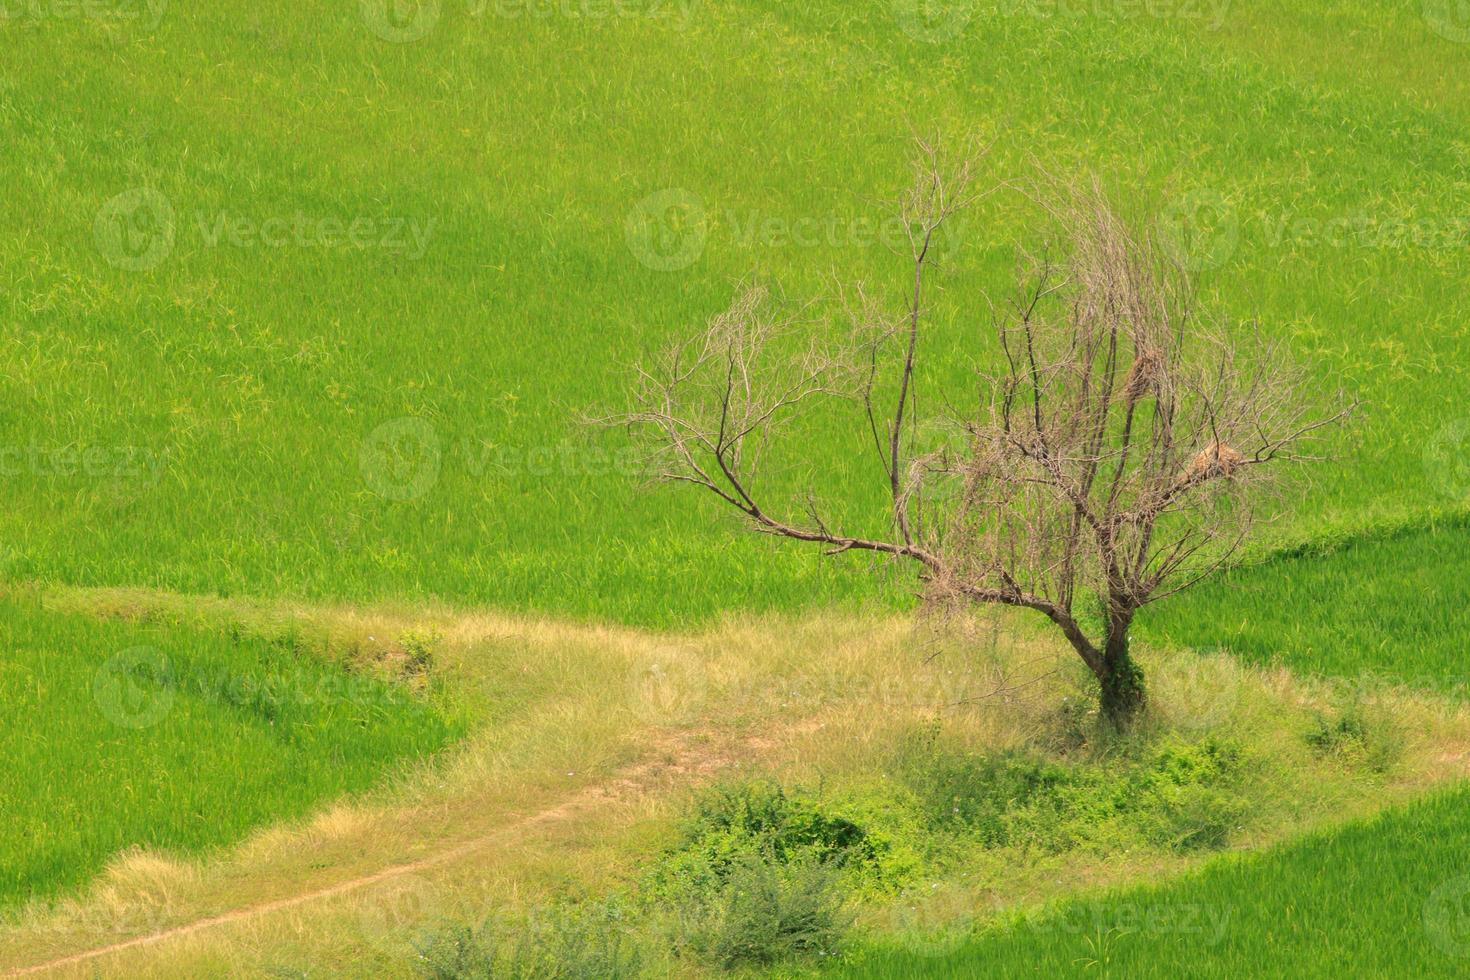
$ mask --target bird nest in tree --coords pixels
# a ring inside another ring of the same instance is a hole
[[[1127,403],[1131,404],[1146,396],[1156,387],[1163,368],[1163,359],[1158,351],[1140,348],[1125,382],[1125,396]]]
[[[1245,457],[1228,445],[1216,442],[1211,444],[1195,456],[1178,481],[1182,484],[1194,484],[1218,478],[1230,478],[1245,461]]]

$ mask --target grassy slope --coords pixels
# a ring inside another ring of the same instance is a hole
[[[388,684],[319,664],[278,646],[162,624],[141,625],[45,611],[24,598],[0,600],[0,717],[0,758],[6,759],[0,779],[0,908],[67,890],[91,878],[118,852],[135,847],[187,853],[236,841],[256,827],[306,814],[325,800],[364,789],[395,764],[446,745],[456,729],[425,703]]]
[[[1345,975],[1395,977],[1463,977],[1470,944],[1462,906],[1470,883],[1465,855],[1470,842],[1470,793],[1461,790],[1439,795],[1377,818],[1280,846],[1265,855],[1213,864],[1203,872],[1164,887],[1128,890],[1067,905],[982,938],[952,955],[926,958],[880,953],[833,975],[878,978],[931,978],[989,976],[1237,977],[1242,976],[1335,977]]]
[[[1381,976],[1462,976],[1470,946],[1461,911],[1466,886],[1467,794],[1462,791],[1397,811],[1378,821],[1312,837],[1253,859],[1216,862],[1205,874],[1181,883],[1092,894],[939,959],[877,950],[843,975],[880,978],[970,976],[981,964],[988,975],[1086,975],[1103,962],[1118,976],[1169,976],[1187,954],[1191,976],[1336,976],[1344,971]],[[1294,672],[1348,677],[1370,702],[1381,681],[1464,692],[1463,661],[1469,554],[1463,521],[1432,528],[1408,528],[1389,536],[1350,539],[1325,552],[1312,550],[1237,569],[1159,608],[1148,624],[1151,639],[1234,653],[1251,662],[1283,664]],[[1217,934],[1212,924],[1227,915],[1227,927]]]
[[[429,38],[398,46],[372,37],[352,5],[269,9],[237,1],[169,11],[156,32],[63,19],[7,23],[10,55],[0,73],[1,167],[18,192],[0,203],[0,358],[0,446],[43,450],[138,447],[168,458],[159,478],[60,472],[55,462],[6,466],[5,575],[235,593],[367,597],[428,595],[662,624],[733,607],[768,608],[875,594],[858,568],[740,538],[674,493],[645,497],[593,455],[571,421],[580,409],[618,397],[617,360],[718,310],[734,279],[757,269],[806,296],[834,269],[896,293],[902,272],[884,250],[843,239],[805,246],[741,237],[751,218],[855,220],[903,182],[906,122],[996,135],[995,176],[1026,175],[1031,153],[1059,172],[1098,169],[1146,213],[1182,190],[1216,194],[1240,225],[1240,242],[1209,287],[1233,311],[1258,314],[1372,402],[1346,464],[1324,472],[1292,534],[1451,504],[1464,490],[1425,462],[1424,438],[1462,411],[1464,248],[1330,246],[1273,232],[1283,217],[1445,220],[1461,214],[1466,152],[1453,69],[1464,50],[1434,37],[1407,7],[1387,22],[1402,44],[1368,38],[1380,7],[1237,5],[1224,29],[1149,19],[999,17],[937,47],[898,31],[887,3],[704,3],[689,20],[474,17],[451,4]],[[422,260],[380,249],[209,245],[207,228],[220,217],[291,218],[404,217],[434,228]],[[1013,240],[1039,235],[1034,213],[1009,193],[986,202],[938,303],[944,343],[970,331],[979,287],[1004,288]],[[640,265],[625,244],[625,217],[641,197],[672,186],[702,198],[712,223],[704,255],[684,272],[660,273]],[[142,185],[163,193],[177,216],[173,253],[149,272],[109,268],[93,240],[93,216],[112,195]],[[408,503],[382,499],[360,473],[363,437],[401,415],[427,419],[442,448],[442,470],[426,494]],[[842,489],[871,470],[845,440],[851,419],[829,418],[802,466]],[[1323,50],[1302,61],[1283,53],[1284,38],[1319,31],[1325,18],[1375,67],[1363,80]],[[849,506],[857,524],[882,521],[878,498],[859,494]],[[933,362],[927,382],[958,379],[958,365]]]

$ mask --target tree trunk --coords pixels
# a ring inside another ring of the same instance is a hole
[[[1131,658],[1128,634],[1132,616],[1112,619],[1109,624],[1107,640],[1102,655],[1102,669],[1098,672],[1101,714],[1104,719],[1119,729],[1127,729],[1140,713],[1147,702],[1143,672]]]

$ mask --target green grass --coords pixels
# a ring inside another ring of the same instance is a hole
[[[905,183],[909,125],[996,137],[988,172],[997,180],[1033,176],[1033,156],[1057,173],[1099,172],[1142,216],[1216,201],[1239,232],[1204,286],[1207,300],[1289,337],[1326,385],[1348,384],[1370,405],[1281,534],[1301,536],[1464,503],[1450,424],[1464,417],[1467,249],[1454,241],[1470,155],[1461,69],[1466,49],[1431,31],[1416,0],[1230,4],[1222,21],[1136,16],[982,16],[945,44],[905,35],[886,0],[784,4],[755,0],[662,6],[668,17],[497,16],[505,6],[444,3],[437,27],[416,43],[390,44],[366,29],[358,3],[272,7],[227,0],[202,7],[170,3],[158,23],[24,15],[1,24],[0,113],[6,132],[0,166],[22,192],[0,202],[0,447],[4,447],[1,575],[88,584],[153,585],[187,592],[407,599],[427,596],[653,624],[688,622],[731,608],[774,609],[902,596],[854,559],[837,561],[738,534],[710,503],[676,491],[646,495],[605,456],[621,444],[580,434],[578,413],[621,401],[625,362],[641,348],[691,329],[727,302],[734,280],[755,271],[800,298],[826,291],[832,272],[899,301],[904,270],[860,225]],[[1036,207],[1008,191],[981,205],[935,299],[937,334],[921,368],[928,398],[963,381],[985,290],[1006,291],[1016,244],[1044,236]],[[775,494],[820,474],[835,516],[860,529],[883,527],[882,497],[853,418],[837,413],[794,431],[802,460],[771,477]],[[627,220],[642,199],[681,187],[707,212],[709,237],[688,268],[658,272],[628,247]],[[162,194],[175,216],[172,248],[147,270],[109,264],[107,203],[138,187]],[[300,215],[308,234],[262,245],[255,229]],[[1326,242],[1310,228],[1337,219],[1372,232]],[[394,466],[378,427],[407,416]],[[341,225],[367,220],[361,247],[342,243]],[[1444,233],[1418,243],[1395,222]],[[1332,36],[1300,58],[1296,38]],[[219,238],[221,220],[245,232]]]
[[[1470,634],[1470,526],[1462,521],[1405,530],[1384,536],[1354,538],[1323,550],[1303,549],[1260,564],[1238,567],[1192,591],[1159,604],[1142,622],[1149,637],[1206,650],[1226,650],[1256,663],[1281,663],[1294,671],[1392,682],[1463,693],[1470,679],[1464,671],[1465,637]]]
[[[1458,789],[1335,831],[1314,834],[1261,855],[1217,861],[1200,873],[1163,887],[1134,888],[1072,900],[1029,915],[952,950],[926,957],[903,951],[871,949],[856,962],[829,975],[877,980],[984,976],[1271,977],[1460,977],[1470,961],[1470,932],[1464,910],[1470,882],[1470,791]]]
[[[183,628],[176,624],[143,625],[49,612],[24,597],[0,600],[0,797],[0,908],[57,895],[84,883],[120,851],[137,846],[187,854],[230,842],[269,822],[301,816],[328,799],[366,789],[398,764],[441,748],[456,734],[457,724],[402,688],[312,661],[282,645]]]

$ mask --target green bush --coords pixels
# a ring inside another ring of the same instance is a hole
[[[1154,756],[1117,790],[1116,803],[1120,809],[1137,815],[1137,824],[1147,842],[1179,852],[1224,847],[1231,831],[1242,821],[1248,809],[1244,800],[1229,790],[1240,767],[1240,752],[1235,746],[1211,740],[1195,744],[1168,741],[1155,752]]]
[[[688,826],[690,839],[713,833],[755,840],[768,847],[780,863],[798,856],[826,861],[869,857],[872,848],[862,828],[842,817],[824,812],[817,803],[804,797],[792,795],[774,782],[754,782],[716,787],[699,798]]]
[[[1245,803],[1233,790],[1240,767],[1240,751],[1227,743],[1210,740],[1195,744],[1170,739],[1149,749],[1141,758],[1121,759],[1109,765],[1063,764],[1020,753],[979,754],[950,751],[928,739],[907,751],[903,777],[919,802],[925,822],[938,834],[956,835],[989,848],[1015,847],[1052,853],[1078,848],[1120,850],[1138,846],[1160,847],[1177,851],[1221,847],[1246,814]]]
[[[1140,810],[1139,826],[1147,842],[1177,852],[1220,849],[1227,845],[1232,831],[1241,826],[1249,811],[1248,803],[1237,794],[1205,786],[1189,785],[1163,790],[1155,797],[1150,807]]]
[[[1076,775],[1063,766],[1013,753],[986,755],[947,753],[939,751],[913,765],[907,774],[909,785],[919,799],[925,818],[934,828],[943,831],[965,830],[987,847],[1001,847],[1011,842],[1012,815],[1029,807],[1055,808],[1046,802],[1059,800],[1064,789],[1076,782]]]
[[[842,911],[848,894],[897,876],[895,854],[904,853],[887,835],[852,817],[837,803],[815,799],[767,781],[749,781],[713,787],[698,797],[678,839],[646,877],[644,893],[652,910],[670,924],[673,949],[720,968],[771,963],[790,958],[827,954],[837,949],[850,922]],[[853,807],[867,817],[883,809]]]
[[[830,811],[832,806],[766,781],[752,781],[717,786],[704,792],[697,800],[676,844],[663,856],[647,884],[654,893],[670,895],[718,891],[736,866],[754,856],[778,866],[802,864],[829,866],[856,880],[882,877],[891,843],[843,815]]]

